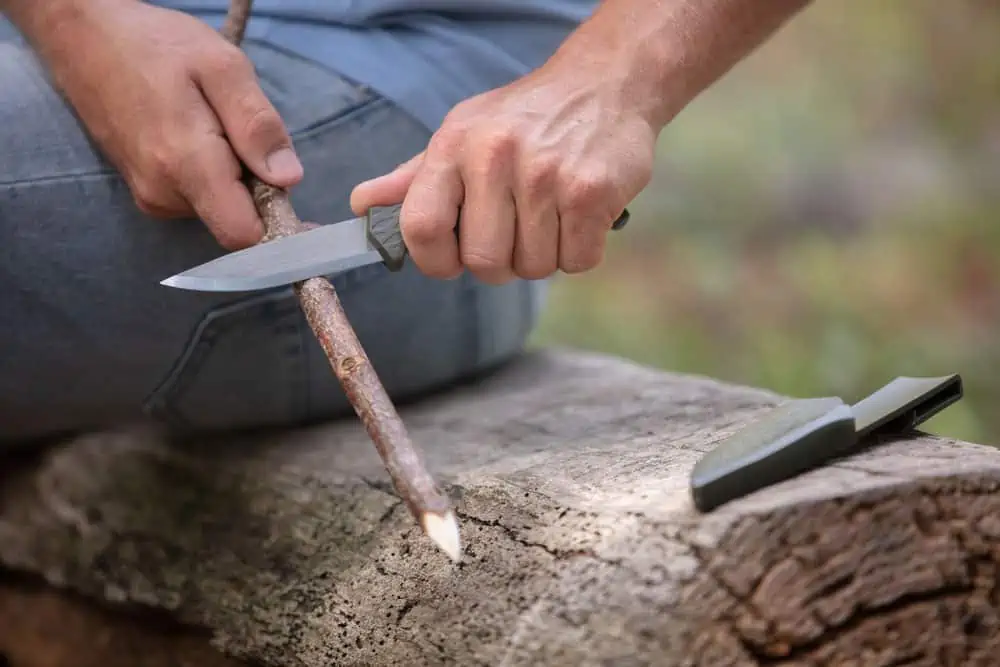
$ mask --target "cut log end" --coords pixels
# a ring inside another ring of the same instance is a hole
[[[683,605],[700,617],[712,619],[691,636],[691,645],[706,653],[701,664],[810,666],[914,664],[927,665],[993,665],[1000,650],[1000,533],[995,526],[1000,507],[997,468],[986,477],[972,472],[909,481],[893,475],[892,467],[910,468],[915,461],[899,447],[872,458],[876,465],[865,470],[844,465],[810,477],[819,485],[871,475],[871,489],[814,502],[792,503],[764,514],[747,513],[732,523],[723,540],[708,549],[698,543],[697,529],[685,537],[699,572],[683,588]],[[946,443],[937,454],[948,457]]]

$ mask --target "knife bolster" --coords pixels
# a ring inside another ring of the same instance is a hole
[[[369,241],[382,257],[385,266],[391,271],[397,271],[402,268],[407,254],[407,249],[402,237],[400,226],[400,216],[401,204],[387,207],[373,207],[367,212],[366,233]]]

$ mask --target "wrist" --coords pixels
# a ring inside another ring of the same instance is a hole
[[[572,66],[582,60],[594,64],[596,74],[614,85],[623,105],[638,114],[658,133],[702,92],[753,51],[799,10],[809,4],[808,0],[605,0],[593,15],[564,44],[556,56]]]
[[[113,11],[126,4],[134,4],[140,0],[0,0],[0,9],[24,35],[37,51],[45,57],[64,51],[73,52],[75,37],[79,32],[78,28],[87,24],[94,16],[107,11]]]

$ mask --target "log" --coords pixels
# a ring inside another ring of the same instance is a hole
[[[33,578],[0,575],[0,666],[7,667],[251,667],[245,663],[226,656],[210,646],[208,633],[200,629],[183,627],[162,613],[132,609],[125,610],[104,608],[81,596],[46,587]]]
[[[350,419],[294,431],[197,442],[173,442],[146,426],[90,435],[60,444],[7,473],[0,491],[0,561],[5,567],[42,576],[51,585],[102,603],[143,605],[210,634],[212,645],[230,657],[276,667],[372,665],[662,665],[666,666],[993,665],[1000,654],[1000,453],[995,448],[917,433],[876,447],[700,515],[692,506],[687,484],[691,467],[714,443],[785,399],[768,391],[653,370],[615,358],[563,350],[539,350],[470,386],[401,409],[466,527],[467,551],[458,565],[441,558],[412,523],[360,425]]]

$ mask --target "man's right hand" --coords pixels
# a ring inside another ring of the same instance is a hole
[[[30,22],[29,37],[45,60],[57,84],[97,144],[125,178],[140,209],[153,216],[167,218],[196,216],[203,220],[221,245],[233,251],[258,242],[264,228],[246,186],[242,185],[240,159],[263,181],[286,188],[300,181],[303,171],[283,122],[258,85],[253,66],[240,49],[228,43],[208,25],[188,15],[133,0],[25,0],[48,7],[46,16]]]

